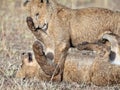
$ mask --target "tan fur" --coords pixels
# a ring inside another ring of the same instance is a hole
[[[106,85],[120,84],[120,66],[115,65],[108,63],[110,62],[103,61],[100,59],[98,60],[96,60],[90,68],[91,68],[90,71],[91,82],[94,84],[99,85],[105,86]]]
[[[93,81],[99,78],[101,78],[101,76],[99,77],[97,77],[93,74],[100,74],[96,71],[101,71],[101,68],[98,68],[100,67],[95,65],[97,65],[96,62],[94,61],[95,60],[95,55],[96,57],[95,53],[89,52],[87,53],[89,54],[83,55],[88,52],[82,52],[76,49],[72,49],[72,48],[68,51],[68,55],[65,62],[63,77],[63,81],[68,82],[72,82],[83,83],[90,84],[91,82],[91,80],[94,84],[99,85],[104,85],[104,81],[102,84],[97,81]],[[16,77],[23,78],[23,79],[30,78],[35,78],[39,80],[48,81],[50,81],[52,77],[49,76],[45,74],[39,65],[35,60],[35,58],[32,62],[28,62],[28,59],[29,58],[24,58],[24,60],[22,60],[22,65],[20,69],[18,71],[16,75]],[[56,78],[58,77],[54,77],[52,81],[56,81]],[[99,69],[97,70],[93,70],[97,68],[96,67]],[[27,62],[28,63],[25,63],[23,62]],[[93,62],[94,62],[95,62],[94,64]]]
[[[87,83],[86,84],[94,83],[92,84],[104,86],[106,85],[119,84],[120,82],[120,66],[110,64],[107,60],[101,59],[95,59],[95,56],[93,55],[81,55],[83,54],[79,51],[75,50],[75,52],[73,52],[69,51],[69,54],[67,58],[66,59],[64,70],[63,79],[63,81],[68,82]],[[48,75],[45,74],[36,62],[35,59],[32,63],[32,65],[24,63],[21,68],[21,69],[18,70],[16,77],[23,78],[35,78],[39,80],[48,81],[52,80],[51,79]]]
[[[100,47],[101,49],[101,52],[105,53],[103,55],[102,53],[103,57],[100,53],[97,53],[91,52],[80,51],[76,49],[69,49],[67,57],[65,61],[64,67],[63,80],[67,82],[73,82],[84,83],[88,84],[92,83],[96,85],[102,85],[102,86],[115,84],[119,84],[120,82],[120,67],[119,65],[111,64],[109,61],[109,57],[110,51],[107,46],[101,45],[102,46],[96,44],[95,46]],[[30,61],[30,63],[28,63],[28,55],[26,58],[23,58],[22,66],[20,70],[18,71],[17,76],[21,77],[22,78],[32,77],[36,77],[40,79],[40,80],[49,81],[50,81],[52,77],[49,77],[51,76],[45,74],[42,69],[41,70],[38,64],[35,60],[32,61],[32,65]],[[111,45],[115,43],[113,42],[117,40],[117,42],[116,44],[119,44],[119,40],[120,38],[118,36],[110,34],[110,35],[104,34],[103,37],[110,40],[111,46],[111,50],[115,51],[114,50],[114,49],[117,50]],[[40,55],[39,56],[43,57],[42,54],[43,53],[40,53],[41,47],[38,45],[40,45],[38,41],[36,41],[34,45],[36,45],[33,47],[39,47],[35,49],[39,49],[38,52],[39,50]],[[53,80],[59,80],[55,76]],[[100,50],[95,48],[95,50],[99,52]],[[115,46],[119,51],[119,47],[116,47],[116,45]],[[120,54],[117,52],[114,52],[119,54],[116,55],[119,55]],[[41,58],[43,62],[45,60]],[[45,65],[48,65],[46,64],[42,63]],[[35,50],[36,53],[37,50]],[[32,76],[27,76],[30,75]],[[27,63],[25,63],[26,61]],[[94,51],[94,48],[93,49]],[[42,66],[43,68],[43,65]]]
[[[94,59],[90,57],[89,58],[89,59],[86,58],[89,56],[84,56],[84,60],[81,55],[78,55],[82,58],[80,59],[79,57],[79,60],[73,60],[73,57],[71,60],[69,59],[66,60],[65,65],[64,72],[65,76],[64,74],[64,79],[65,81],[69,81],[70,82],[75,80],[77,82],[88,83],[86,84],[92,83],[96,85],[101,85],[103,86],[108,85],[119,84],[120,82],[120,57],[119,59],[120,54],[119,52],[120,50],[120,46],[119,48],[120,44],[119,42],[120,37],[116,35],[112,34],[107,34],[103,35],[103,38],[109,40],[110,44],[111,43],[110,47],[111,45],[111,51],[107,48],[105,46],[101,45],[102,46],[95,44],[97,45],[88,44],[87,49],[88,47],[94,50],[98,50],[98,54]],[[117,62],[116,59],[114,61],[110,61],[110,57],[109,56],[112,50],[112,52],[115,52],[116,53],[116,57],[114,58],[117,58],[118,60]],[[81,63],[81,65],[78,69],[79,64],[80,65],[79,63]],[[88,64],[87,62],[86,59],[87,60],[89,60]],[[72,55],[76,57],[76,53],[75,55]],[[92,63],[90,65],[89,61],[90,62]],[[84,46],[83,46],[84,48],[86,47]],[[95,47],[97,46],[98,48]],[[112,63],[115,62],[117,63]],[[99,52],[100,50],[100,54]],[[104,54],[101,54],[102,53]]]
[[[89,51],[87,55],[87,52],[83,53],[81,51],[77,50],[75,50],[71,48],[68,53],[67,57],[65,61],[64,67],[63,80],[67,82],[71,82],[84,83],[88,84],[90,83],[90,79],[89,74],[90,67],[94,61],[95,57],[95,53],[90,52]],[[91,55],[92,54],[94,55]]]
[[[95,57],[90,56],[78,55],[80,56],[77,60],[78,54],[70,54],[70,57],[73,57],[71,58],[67,58],[66,62],[65,62],[63,80],[69,82],[74,82],[81,83],[90,84],[92,83],[99,86],[104,86],[108,85],[119,84],[120,82],[120,66],[118,65],[110,64],[112,63],[108,62],[109,58],[107,55],[107,57],[103,56],[105,57],[100,56],[99,58],[99,56]]]
[[[25,53],[25,54],[21,56],[22,62],[22,64],[18,71],[17,70],[16,77],[19,78],[25,79],[28,78],[33,78],[38,79],[39,76],[39,80],[47,80],[51,77],[48,76],[44,73],[35,59],[34,57],[33,59],[30,63],[28,59],[29,58],[28,53]]]
[[[87,66],[90,66],[92,63],[95,57],[95,55],[91,56],[92,55],[87,56],[89,55],[83,55],[82,52],[76,49],[72,49],[68,51],[68,56],[65,63],[64,75],[63,76],[64,81],[73,82],[79,82],[77,83],[87,82],[83,80],[86,80],[86,76],[88,79],[89,77],[88,78],[89,74]],[[34,78],[45,81],[50,81],[52,77],[51,77],[45,73],[44,72],[34,58],[32,62],[29,62],[28,57],[29,59],[28,53],[24,54],[26,55],[22,55],[22,65],[17,72],[16,77],[24,79],[29,78]],[[56,77],[53,77],[52,81],[57,81],[55,80],[59,77],[54,76]],[[87,64],[86,62],[87,60]],[[84,61],[81,61],[82,60]]]
[[[107,9],[101,8],[88,8],[73,10],[64,6],[61,5],[55,2],[55,0],[49,0],[49,3],[46,3],[46,0],[42,0],[45,2],[41,4],[41,0],[30,0],[26,6],[27,7],[31,17],[32,17],[33,21],[35,24],[35,28],[39,27],[43,27],[46,22],[48,23],[48,27],[46,31],[42,30],[35,31],[34,29],[30,29],[37,39],[41,41],[44,45],[45,50],[44,50],[46,55],[48,52],[48,51],[53,53],[54,55],[54,64],[58,64],[59,62],[60,73],[61,75],[63,71],[64,61],[65,63],[66,54],[72,43],[72,46],[75,46],[85,41],[91,42],[95,42],[99,37],[100,36],[107,31],[109,32],[109,31],[118,35],[120,34],[120,14],[119,12],[115,12]]]
[[[41,67],[40,68],[39,62],[37,62],[35,58],[33,53],[31,53],[32,55],[32,60],[30,63],[29,58],[28,52],[24,52],[24,55],[21,55],[22,63],[21,67],[19,68],[16,74],[17,79],[18,78],[25,79],[35,78],[36,80],[49,81],[51,80],[51,76],[47,75]],[[52,79],[52,81],[58,81],[59,76],[54,76]],[[40,58],[41,60],[42,58],[42,54]],[[45,68],[44,68],[44,69],[48,70]],[[45,67],[47,67],[46,65]]]

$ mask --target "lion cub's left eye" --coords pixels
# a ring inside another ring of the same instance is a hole
[[[36,13],[35,16],[37,20],[39,16],[39,13]]]
[[[36,13],[36,16],[39,16],[39,13]]]

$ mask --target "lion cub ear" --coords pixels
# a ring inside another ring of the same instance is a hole
[[[49,4],[49,0],[40,0],[41,3],[44,3]]]
[[[30,0],[24,0],[23,2],[23,6],[27,6],[29,4]]]
[[[40,0],[41,3],[43,3],[43,0]]]
[[[49,0],[46,0],[47,5],[49,2]]]
[[[30,2],[33,0],[24,0],[23,3],[23,7],[25,10],[29,10],[30,8],[29,9],[30,5]]]

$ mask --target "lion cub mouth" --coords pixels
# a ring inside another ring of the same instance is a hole
[[[48,28],[48,23],[44,23],[42,27],[39,25],[36,29],[36,30],[43,29],[41,30],[46,31]]]
[[[28,27],[32,30],[36,30],[34,31],[41,30],[45,32],[48,28],[48,23],[46,22],[41,26],[42,25],[38,25],[37,28],[34,23],[32,18],[31,17],[27,17],[26,22],[27,20]]]

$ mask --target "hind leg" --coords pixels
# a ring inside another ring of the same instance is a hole
[[[106,45],[106,43],[109,43],[105,40],[104,42],[104,40],[100,40],[94,43],[88,43],[78,44],[77,49],[80,50],[86,50],[95,51],[97,55],[102,56],[100,57],[107,56],[108,56],[110,52],[110,46]]]

